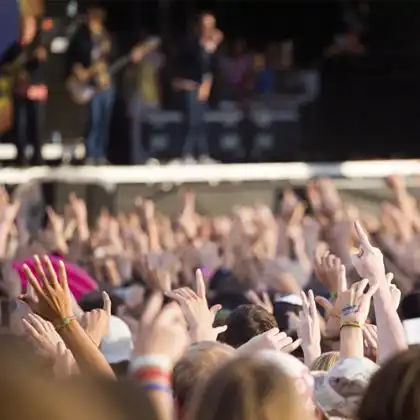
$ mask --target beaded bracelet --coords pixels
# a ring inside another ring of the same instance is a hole
[[[348,327],[349,328],[356,328],[361,329],[362,327],[359,323],[355,322],[350,322],[346,323],[343,323],[340,327],[340,331],[344,328]]]
[[[75,316],[68,316],[70,317],[64,316],[66,317],[63,317],[61,325],[55,326],[56,331],[60,331],[61,330],[68,326],[72,321],[77,320],[77,317]]]
[[[141,368],[151,367],[158,368],[162,370],[170,372],[172,369],[172,365],[170,361],[167,357],[158,355],[149,355],[145,356],[139,356],[133,359],[130,363],[130,372],[134,372]]]

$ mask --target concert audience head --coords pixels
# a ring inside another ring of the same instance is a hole
[[[339,359],[339,352],[334,351],[330,351],[324,353],[315,360],[312,365],[312,370],[315,371],[330,371],[335,364]]]
[[[95,6],[88,7],[87,14],[87,19],[89,28],[93,33],[97,33],[101,31],[104,23],[106,19],[107,14],[105,9],[99,6]]]
[[[271,362],[252,358],[239,357],[225,364],[214,373],[192,403],[188,419],[213,420],[235,419],[248,420],[272,420],[279,419],[279,414],[283,420],[300,420],[307,419],[307,412],[292,380]]]
[[[256,353],[254,357],[260,360],[267,361],[271,363],[284,374],[292,380],[304,406],[309,412],[313,411],[315,407],[313,403],[314,384],[314,380],[310,372],[308,367],[295,357],[283,352],[279,352],[272,350],[264,350]]]
[[[420,407],[418,403],[420,396],[420,347],[414,346],[409,349],[397,355],[386,363],[373,377],[364,395],[357,413],[357,420],[387,420],[416,419],[420,417]]]
[[[408,320],[413,319],[420,318],[420,291],[416,290],[406,295],[402,300],[399,307],[399,314],[402,320]]]
[[[224,363],[232,359],[235,355],[235,350],[231,347],[222,343],[212,342],[201,342],[191,346],[188,350],[175,366],[173,374],[173,385],[175,398],[180,417],[183,417],[189,405],[195,390],[203,385],[214,372],[217,369]]]
[[[247,304],[245,305],[241,305],[231,312],[226,319],[227,331],[221,335],[221,340],[225,343],[235,348],[238,348],[254,337],[262,333],[278,327],[275,317],[265,309],[257,305],[251,304]]]
[[[81,309],[86,312],[91,311],[95,309],[101,309],[103,306],[103,299],[102,292],[96,290],[91,292],[84,295],[78,302]],[[118,309],[125,301],[121,297],[114,293],[113,294],[111,288],[109,295],[112,303],[111,310],[111,315],[117,315]]]

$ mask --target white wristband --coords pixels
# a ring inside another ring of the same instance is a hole
[[[157,367],[166,370],[171,371],[173,366],[169,358],[165,356],[157,355],[146,355],[142,356],[138,356],[131,360],[130,365],[130,371],[133,372],[143,367]]]

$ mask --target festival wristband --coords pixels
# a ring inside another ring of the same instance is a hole
[[[132,373],[137,378],[142,381],[147,381],[160,380],[167,383],[171,383],[171,372],[167,370],[163,370],[159,368],[151,367],[145,367],[143,368],[141,367]]]
[[[172,371],[172,364],[169,358],[159,355],[147,355],[145,356],[140,356],[133,359],[130,363],[130,372],[134,372],[141,368],[151,367],[158,368],[165,371]]]
[[[340,327],[340,331],[344,328],[356,328],[361,329],[362,327],[359,323],[355,322],[351,322],[347,323],[343,323]]]
[[[158,383],[152,382],[154,383],[148,383],[143,385],[143,389],[146,391],[159,391],[164,392],[170,395],[171,396],[173,395],[173,391],[172,388],[169,384],[164,384]]]
[[[347,306],[342,309],[341,314],[342,316],[346,316],[356,312],[358,312],[359,308],[358,305],[350,305],[352,306]]]
[[[68,317],[63,317],[62,321],[61,321],[62,323],[57,326],[55,326],[56,331],[59,331],[63,329],[69,325],[72,321],[77,320],[77,317],[75,316],[70,316]]]

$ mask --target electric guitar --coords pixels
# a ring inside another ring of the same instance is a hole
[[[109,66],[103,62],[99,62],[95,64],[88,69],[84,69],[82,73],[77,74],[76,70],[71,74],[66,83],[67,89],[71,98],[76,104],[83,105],[88,103],[97,92],[106,89],[111,83],[112,76],[117,73],[130,63],[139,61],[150,52],[160,46],[161,42],[160,38],[156,37],[151,37],[143,43],[133,48],[129,55],[124,56]],[[90,85],[93,80],[99,87]]]

